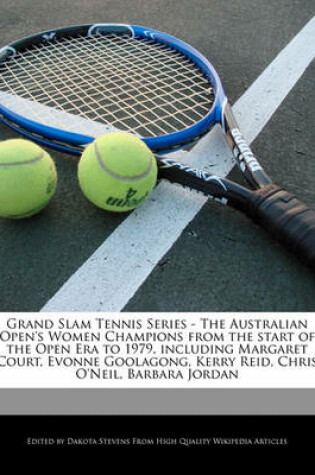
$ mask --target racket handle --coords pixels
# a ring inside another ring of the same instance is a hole
[[[248,215],[287,247],[309,266],[315,270],[315,211],[299,200],[293,195],[275,184],[270,184],[258,190],[253,191],[249,200]]]

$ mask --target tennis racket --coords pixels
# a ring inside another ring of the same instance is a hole
[[[160,176],[201,191],[211,198],[242,211],[259,224],[314,269],[315,265],[315,212],[290,193],[271,181],[256,158],[239,130],[216,70],[207,59],[191,46],[165,33],[143,27],[119,24],[95,24],[64,28],[41,33],[19,41],[0,49],[0,118],[7,125],[33,140],[62,151],[80,154],[85,146],[104,133],[115,131],[125,131],[140,137],[156,154]],[[204,170],[198,170],[162,154],[193,145],[217,123],[222,127],[236,162],[250,185],[251,190],[222,177],[215,176]]]

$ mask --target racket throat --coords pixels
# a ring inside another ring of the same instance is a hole
[[[226,178],[216,176],[204,170],[197,169],[190,166],[162,156],[157,156],[157,161],[159,169],[159,177],[164,178],[174,183],[178,183],[193,189],[202,193],[209,198],[222,204],[231,206],[236,209],[246,212],[248,206],[248,202],[252,193],[251,191],[233,182]]]
[[[238,126],[231,108],[227,103],[224,112],[224,125],[226,136],[236,162],[249,183],[256,189],[271,183],[271,181],[254,155],[250,147],[246,141]]]

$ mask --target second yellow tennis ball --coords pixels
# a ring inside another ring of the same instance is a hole
[[[86,197],[95,205],[106,210],[117,212],[125,212],[133,209],[140,205],[151,193],[156,183],[157,175],[157,165],[154,155],[142,140],[124,132],[115,132],[106,134],[98,138],[85,149],[80,160],[78,168],[78,178],[81,189]]]

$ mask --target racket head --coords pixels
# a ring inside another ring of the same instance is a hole
[[[0,49],[0,115],[11,124],[49,140],[77,147],[84,147],[98,136],[111,131],[123,130],[139,136],[154,152],[167,152],[195,143],[217,122],[224,123],[225,94],[219,77],[211,63],[198,51],[186,43],[168,34],[140,26],[119,24],[95,24],[69,27],[41,33],[18,41]]]

